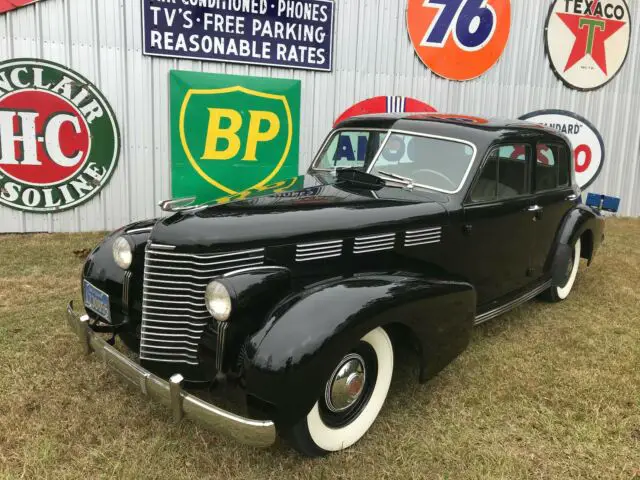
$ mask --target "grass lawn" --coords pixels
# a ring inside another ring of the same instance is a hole
[[[590,269],[583,261],[573,293],[566,302],[554,305],[534,301],[476,329],[469,349],[437,377],[425,385],[417,384],[417,366],[410,355],[401,355],[386,405],[368,435],[355,447],[319,460],[307,460],[280,443],[267,450],[251,449],[186,422],[173,426],[169,412],[130,389],[92,357],[85,358],[62,317],[68,299],[79,299],[79,273],[83,261],[72,252],[94,246],[101,238],[100,234],[0,236],[0,478],[260,478],[282,480],[292,478],[401,478],[405,479],[540,478],[640,479],[640,220],[616,219],[607,221],[607,239]]]

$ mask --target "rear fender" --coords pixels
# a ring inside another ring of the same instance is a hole
[[[589,207],[582,204],[579,204],[567,213],[558,233],[551,267],[552,277],[552,282],[554,286],[563,285],[566,281],[567,269],[572,256],[574,243],[589,230],[589,243],[582,246],[582,257],[587,259],[590,264],[601,242],[603,235],[604,225],[604,221],[601,215]]]
[[[407,326],[415,336],[421,349],[421,380],[427,380],[454,359],[468,344],[475,313],[476,298],[472,285],[457,280],[425,278],[410,274],[379,274],[371,273],[333,280],[320,284],[289,297],[276,306],[261,329],[248,339],[245,366],[246,385],[250,403],[269,415],[282,428],[287,428],[308,413],[321,394],[326,381],[341,358],[350,351],[365,334],[377,327],[399,323]]]

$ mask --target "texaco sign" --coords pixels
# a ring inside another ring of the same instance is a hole
[[[542,110],[523,115],[520,119],[544,125],[564,133],[569,139],[572,145],[574,156],[574,164],[577,184],[582,188],[586,188],[594,182],[600,173],[604,164],[605,154],[604,142],[600,133],[588,120],[572,112],[561,110]]]
[[[580,90],[593,90],[601,87],[613,79],[623,66],[629,51],[631,35],[631,20],[629,8],[625,0],[556,0],[550,9],[545,32],[546,49],[554,72],[567,86]]]
[[[15,209],[41,213],[55,212],[75,207],[94,197],[109,180],[117,164],[120,147],[120,137],[115,117],[107,101],[94,85],[78,74],[58,64],[38,59],[14,59],[0,63],[0,203]]]

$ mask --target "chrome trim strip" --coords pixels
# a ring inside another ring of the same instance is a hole
[[[329,246],[333,245],[342,244],[343,240],[341,238],[340,240],[336,240],[321,242],[310,243],[306,243],[298,244],[297,247],[298,248],[314,247],[319,246]]]
[[[430,227],[428,228],[421,229],[415,230],[408,230],[404,233],[409,234],[415,234],[426,233],[434,231],[441,231],[443,227]]]
[[[206,304],[205,306],[204,301],[199,303],[197,303],[186,301],[181,301],[163,300],[147,299],[147,303],[167,304],[172,305],[188,305],[205,308],[206,310]]]
[[[186,257],[200,259],[211,259],[242,255],[246,255],[260,252],[264,252],[265,248],[258,248],[260,249],[255,249],[216,254],[208,255],[210,254],[197,254],[183,253],[155,252],[152,249],[151,252],[152,253],[174,257]],[[156,244],[150,244],[148,248],[155,248]]]
[[[505,304],[475,317],[474,327],[475,326],[479,325],[513,309],[534,298],[552,285],[552,281],[548,279],[548,281],[517,298]]]
[[[181,295],[170,295],[174,297],[187,297],[192,298],[199,299],[203,298],[204,292],[197,291],[192,289],[177,287],[174,288],[170,287],[166,287],[153,285],[149,285],[146,289],[153,290],[158,290],[172,292],[176,291],[182,293]],[[186,294],[183,293],[185,291],[189,291],[198,294],[197,296]],[[153,295],[163,295],[160,293],[150,293]],[[165,295],[169,295],[171,294],[163,294]]]
[[[354,243],[355,246],[364,246],[377,244],[394,243],[395,243],[395,237],[389,237],[385,239],[367,240],[356,240]]]
[[[152,226],[150,227],[146,227],[128,230],[124,233],[128,234],[147,233],[152,231],[154,227]]]
[[[356,237],[355,240],[356,242],[361,241],[367,241],[381,239],[395,238],[396,234],[397,233],[390,233],[388,234],[374,235],[370,236],[366,236]]]
[[[424,245],[441,243],[439,242],[442,242],[438,239],[439,240],[429,240],[410,242],[405,242],[404,246],[407,247],[412,247]]]
[[[194,261],[187,262],[190,264],[202,266],[204,267],[220,265],[226,265],[219,268],[228,268],[234,266],[229,264],[251,261],[258,260],[264,260],[264,255],[257,255],[255,256],[251,256],[234,259],[224,260],[208,263],[202,263]],[[172,267],[161,265],[148,265],[145,261],[145,266],[160,268],[171,269],[186,269],[189,267]],[[171,263],[177,263],[161,259],[156,258],[152,261],[160,263],[164,262]],[[198,270],[204,273],[210,270]]]
[[[394,248],[394,244],[390,246],[375,248],[371,248],[359,250],[354,250],[355,255],[356,254],[361,254],[379,251],[386,251],[393,250]]]
[[[323,259],[338,257],[342,255],[341,251],[340,253],[315,257],[305,258],[300,258],[296,257],[296,261],[299,262],[305,262]]]
[[[193,353],[197,353],[197,348],[190,347],[185,345],[186,346],[173,346],[153,345],[149,345],[141,343],[140,347],[146,350],[150,349],[153,350],[153,349],[160,350],[180,350],[186,352]]]
[[[170,245],[161,244],[153,243],[149,242],[147,245],[147,249],[151,248],[155,248],[163,250],[173,250],[177,247],[176,246]],[[156,252],[159,253],[163,253],[161,252]]]
[[[199,314],[206,314],[207,312],[205,305],[204,307],[203,305],[202,310],[194,310],[186,307],[182,308],[162,307],[155,306],[151,306],[147,305],[146,309],[165,311],[175,311],[182,312],[184,311]]]
[[[132,275],[131,271],[126,271],[124,275],[124,277],[122,287],[122,297],[123,305],[127,310],[129,306],[129,298],[130,282]]]
[[[405,237],[410,239],[423,238],[432,237],[430,238],[439,237],[443,236],[441,232],[427,232],[429,233],[413,234],[406,234]]]
[[[163,359],[161,360],[157,358],[152,358],[145,356],[140,356],[140,359],[144,360],[151,361],[166,363],[179,363],[191,365],[198,365],[198,364],[197,360],[196,362],[186,359],[178,359],[180,360],[172,359]]]
[[[204,328],[198,329],[194,329],[182,327],[175,328],[171,327],[162,327],[154,325],[146,326],[147,329],[152,330],[151,334],[155,330],[173,332],[175,336],[187,336],[187,334],[181,333],[175,333],[175,332],[179,332],[183,331],[200,335],[197,338],[199,341],[204,330]],[[173,334],[162,334],[156,333],[158,335],[165,335],[169,336]]]
[[[338,250],[332,250],[320,252],[311,253],[303,254],[296,254],[296,260],[302,260],[316,258],[322,258],[326,257],[330,255],[342,255],[342,249]]]
[[[257,271],[268,270],[279,270],[288,271],[287,267],[275,266],[260,266],[256,267],[249,267],[224,273],[222,278],[227,278],[235,275]]]
[[[342,244],[334,244],[336,245],[331,245],[315,247],[297,247],[296,250],[297,253],[310,253],[317,252],[321,253],[325,251],[333,250],[342,248]]]
[[[378,241],[370,243],[360,244],[354,244],[354,250],[364,249],[368,248],[385,246],[389,246],[393,247],[395,244],[395,239],[388,241]]]
[[[169,335],[161,333],[147,332],[147,336],[157,336],[162,338],[153,340],[163,343],[171,343],[178,342],[187,343],[187,344],[196,346],[199,344],[196,342],[192,342],[189,340],[199,340],[199,337],[194,337],[187,335],[183,334],[179,335]],[[166,337],[174,338],[175,337],[185,337],[185,339],[177,340],[167,340]]]
[[[228,326],[228,322],[218,322],[217,335],[216,358],[215,357],[216,368],[218,372],[221,372],[223,367],[224,353],[226,333]]]
[[[427,237],[409,238],[405,239],[405,245],[413,243],[417,243],[427,241],[431,241],[440,242],[442,237],[438,236],[436,237]]]
[[[173,320],[161,320],[157,319],[149,318],[145,316],[148,322],[154,322],[164,324],[180,324],[193,326],[198,327],[205,326],[208,322],[192,322]],[[191,318],[195,320],[208,320],[206,317],[204,318],[197,317],[185,314],[186,315],[178,315],[169,314],[165,315],[162,315],[163,317],[182,318],[187,317]],[[151,315],[161,315],[151,312],[147,312]]]

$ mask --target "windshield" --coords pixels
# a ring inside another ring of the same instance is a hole
[[[331,170],[337,168],[356,168],[364,170],[368,168],[380,149],[384,139],[388,131],[356,130],[350,131],[346,130],[335,132],[330,140],[326,142],[325,147],[318,157],[313,168],[323,170]]]
[[[455,193],[461,188],[473,161],[476,149],[472,144],[454,139],[446,139],[408,134],[392,133],[384,145],[370,173],[384,177],[390,174],[403,177],[411,180],[417,185],[448,193]]]
[[[475,145],[462,140],[442,138],[402,132],[363,130],[347,130],[335,132],[317,158],[313,168],[323,170],[346,168],[356,168],[389,180],[400,177],[411,182],[415,185],[447,193],[454,193],[460,190],[471,167],[476,151]]]

